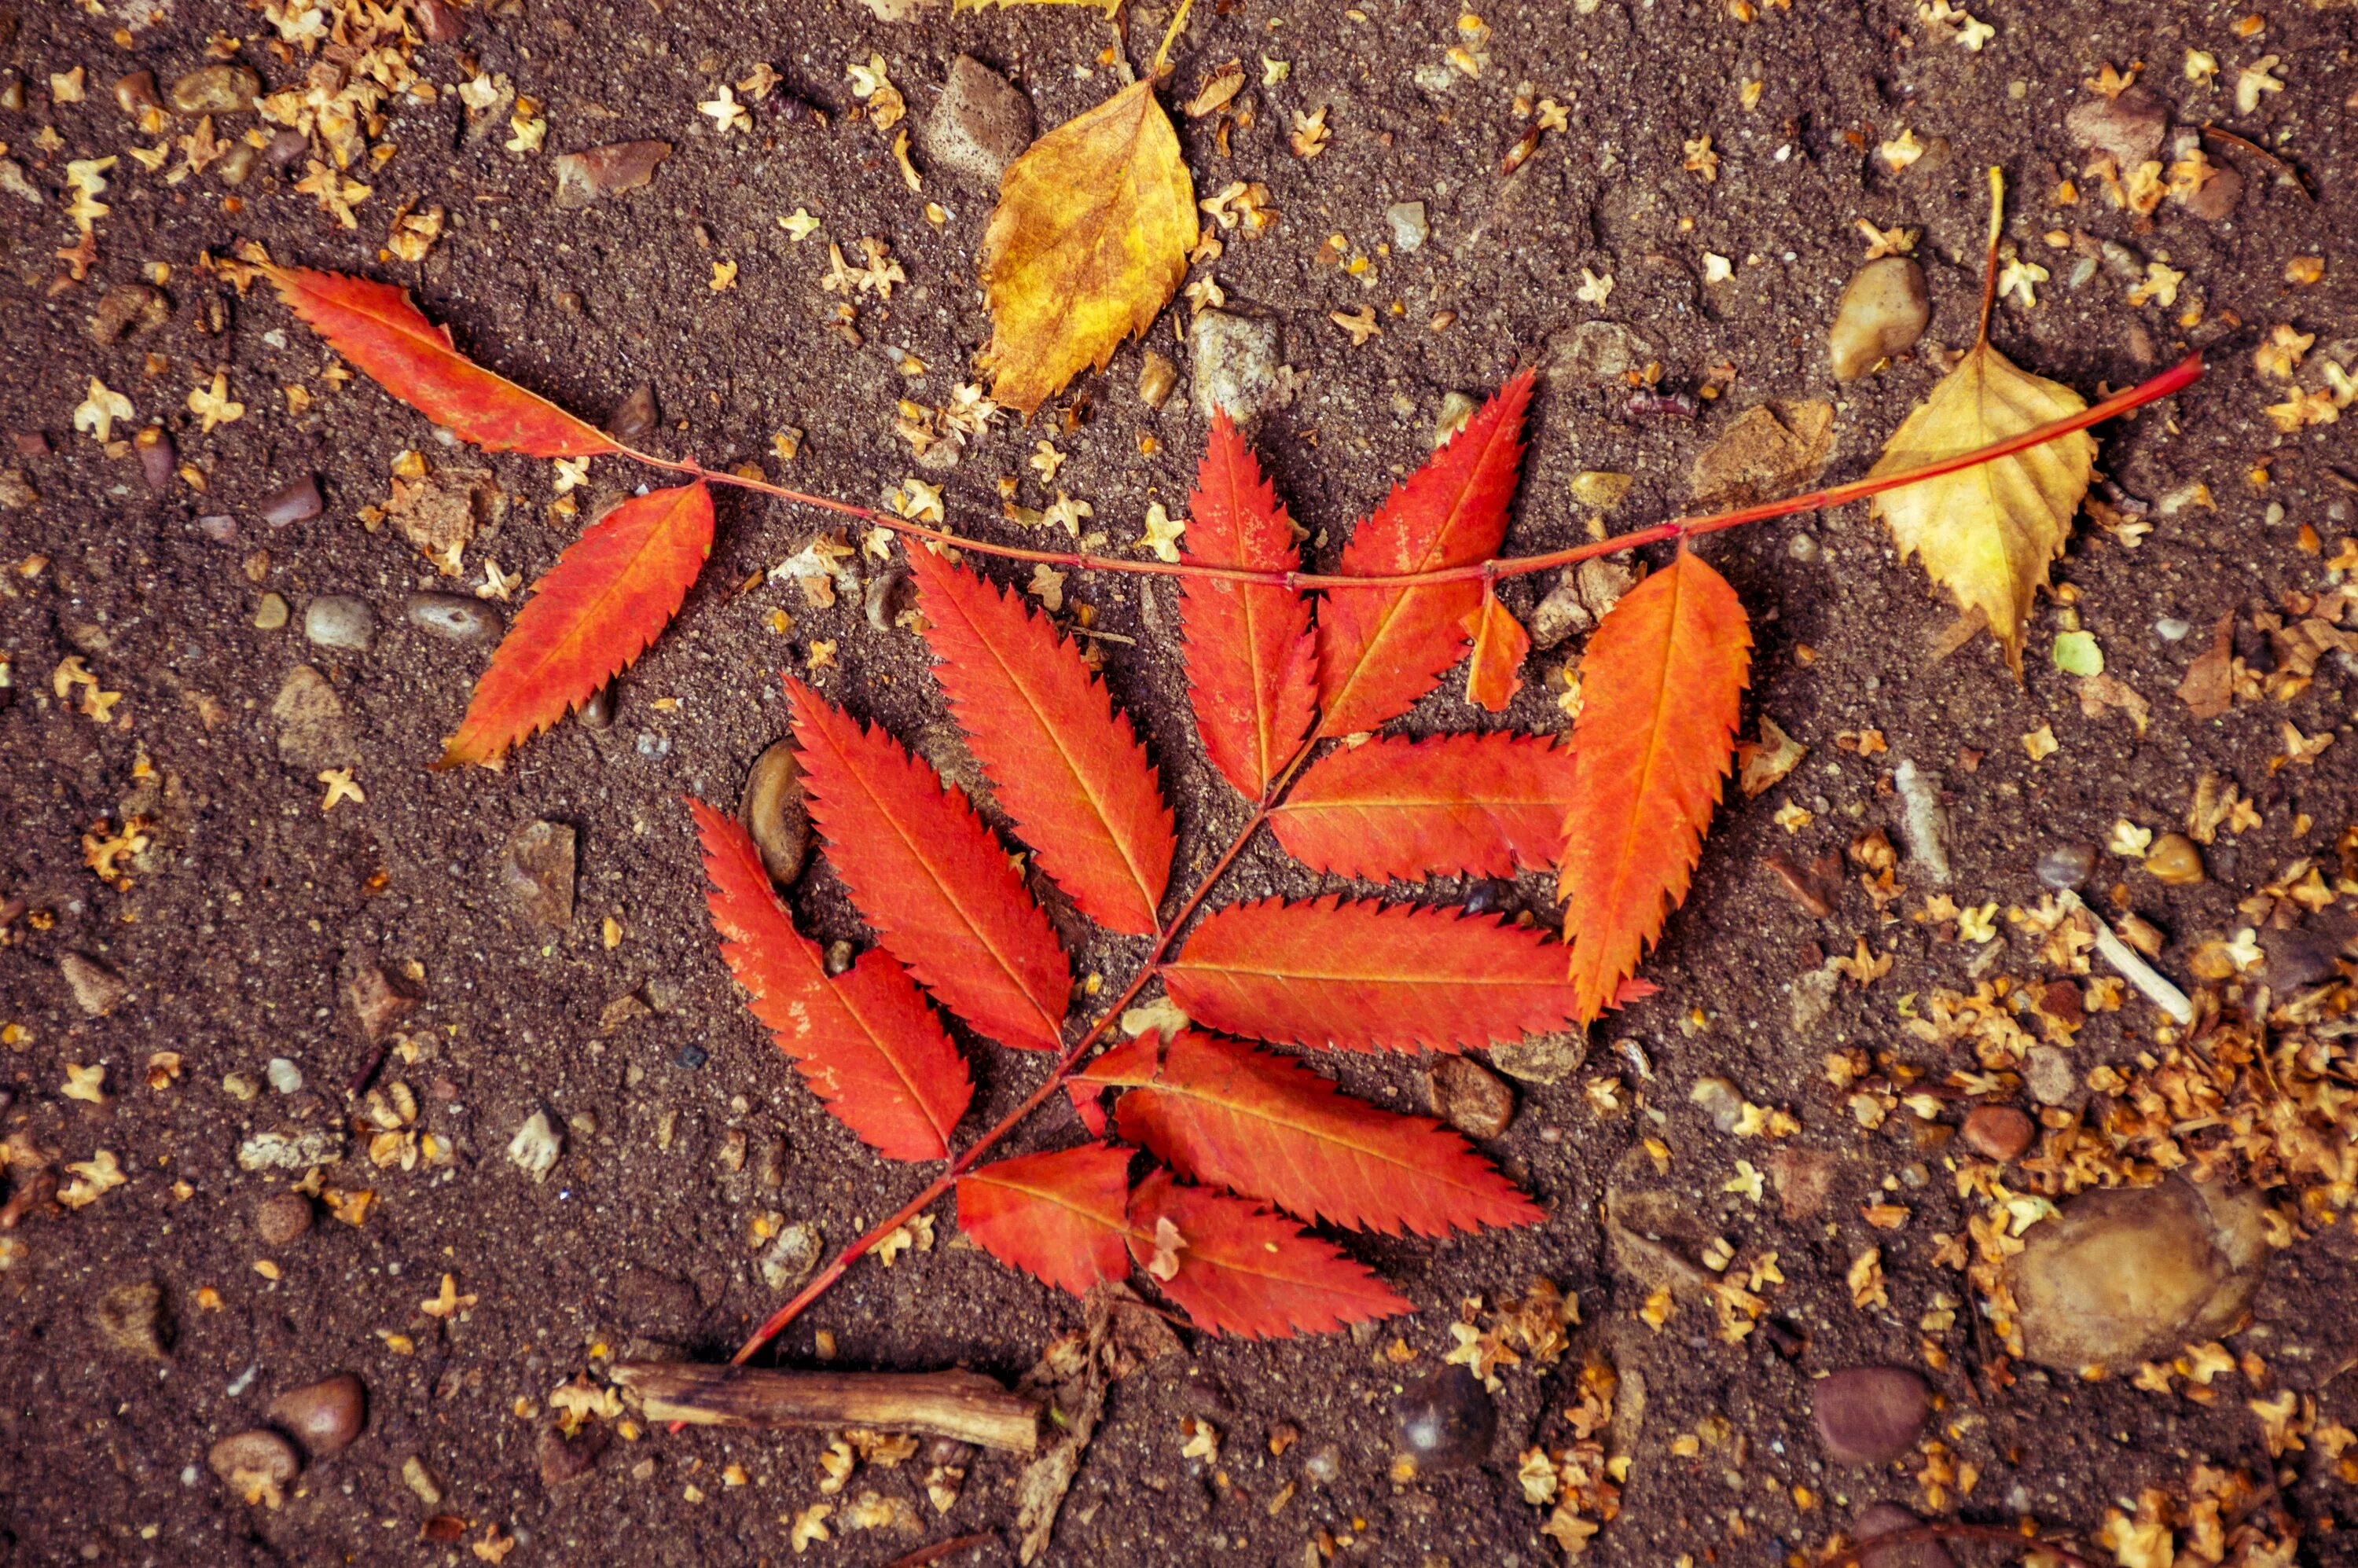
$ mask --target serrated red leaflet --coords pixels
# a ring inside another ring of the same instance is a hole
[[[1463,627],[1474,643],[1467,673],[1467,700],[1493,712],[1503,711],[1522,683],[1519,669],[1531,644],[1528,632],[1487,586],[1480,604],[1464,619]]]
[[[1249,799],[1261,800],[1310,727],[1317,694],[1316,648],[1304,596],[1282,587],[1190,578],[1182,582],[1181,611],[1191,703],[1207,753],[1224,776]],[[1224,411],[1217,413],[1189,505],[1183,547],[1185,560],[1263,570],[1292,570],[1299,562],[1292,524],[1248,445]]]
[[[1154,1274],[1161,1290],[1204,1330],[1251,1338],[1282,1337],[1300,1333],[1322,1333],[1414,1310],[1413,1304],[1389,1290],[1368,1269],[1282,1217],[1237,1196],[1177,1183],[1168,1172],[1157,1170],[1138,1185],[1130,1201],[1130,1246],[1140,1265]]]
[[[1476,563],[1495,556],[1503,541],[1522,453],[1521,427],[1533,385],[1528,370],[1512,380],[1423,466],[1392,492],[1377,514],[1357,524],[1337,567],[1342,575],[1394,576]],[[1319,734],[1331,737],[1371,730],[1403,712],[1432,688],[1466,649],[1465,618],[1479,606],[1485,589],[1476,580],[1410,588],[1329,589],[1318,615],[1319,693],[1323,708]]]
[[[455,349],[448,329],[437,326],[419,312],[401,287],[308,268],[263,267],[286,304],[342,356],[390,393],[467,440],[491,451],[516,450],[536,457],[577,457],[621,450],[613,439],[550,402],[472,362]]]
[[[979,1167],[957,1179],[957,1217],[960,1228],[997,1260],[1079,1296],[1101,1281],[1120,1280],[1128,1274],[1128,1171],[1133,1152],[1100,1143],[1018,1157]]]
[[[1115,712],[1108,691],[1049,621],[983,578],[920,549],[911,555],[936,677],[1004,809],[1044,872],[1067,892],[1083,914],[1117,932],[1152,935],[1175,846],[1172,813],[1161,795],[1154,770],[1126,717]]]
[[[1334,895],[1301,904],[1272,899],[1220,908],[1197,925],[1163,975],[1171,998],[1195,1023],[1219,1032],[1287,1044],[1361,1050],[1455,1050],[1563,1028],[1577,1015],[1577,994],[1564,974],[1564,952],[1540,935],[1491,919],[1433,908],[1344,901]]]
[[[1066,1096],[1077,1118],[1092,1138],[1103,1138],[1107,1132],[1108,1118],[1099,1091],[1094,1086],[1069,1080],[1065,1086]]]
[[[1544,1213],[1447,1129],[1429,1118],[1396,1114],[1345,1095],[1331,1082],[1288,1057],[1184,1031],[1160,1050],[1152,1035],[1109,1050],[1081,1076],[1092,1084],[1128,1087],[1114,1108],[1117,1130],[1195,1180],[1227,1187],[1311,1220],[1392,1234],[1407,1229],[1424,1236],[1536,1222]]]
[[[798,680],[787,677],[795,731],[811,816],[827,838],[830,862],[885,946],[946,1006],[990,1039],[1028,1049],[1056,1050],[1071,985],[1070,967],[1045,915],[1024,887],[1006,851],[959,791],[945,788],[936,772],[881,730],[863,726]]]
[[[1682,547],[1671,567],[1652,574],[1619,600],[1593,633],[1581,663],[1584,706],[1574,729],[1575,768],[1558,892],[1566,902],[1565,935],[1582,1020],[1593,1020],[1614,997],[1685,894],[1730,762],[1751,643],[1747,617],[1731,586],[1704,562]]]
[[[1552,866],[1560,860],[1572,778],[1572,752],[1543,737],[1505,733],[1441,735],[1418,741],[1385,736],[1325,755],[1305,771],[1271,817],[1271,829],[1287,853],[1319,871],[1373,881],[1412,880],[1450,873],[1501,877]]]
[[[739,824],[698,800],[687,802],[699,833],[709,885],[708,904],[724,958],[747,996],[749,1008],[765,1025],[826,1107],[864,1141],[890,1158],[916,1161],[947,1157],[948,1139],[972,1097],[965,1064],[932,1010],[898,963],[880,948],[870,948],[847,973],[829,978],[819,945],[798,933],[776,896],[755,846]]]
[[[436,766],[444,768],[469,763],[494,766],[510,748],[551,725],[581,704],[642,654],[678,611],[709,552],[715,527],[709,489],[700,481],[627,499],[583,532],[538,581],[477,684],[463,720]]]

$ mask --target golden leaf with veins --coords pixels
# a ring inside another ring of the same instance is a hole
[[[982,246],[982,274],[995,326],[979,362],[994,375],[992,398],[1029,415],[1086,366],[1102,368],[1125,337],[1144,331],[1175,291],[1198,235],[1193,189],[1175,134],[1147,79],[1043,136],[1009,168]]]
[[[2073,517],[2089,485],[2097,448],[2093,435],[2078,430],[2009,456],[1890,491],[1873,499],[1873,513],[1889,524],[1903,557],[1917,554],[1933,579],[1952,590],[1963,611],[1979,611],[2020,677],[2025,622],[2053,559],[2062,554]],[[1870,478],[1929,465],[2076,414],[2087,406],[2084,398],[2061,384],[2019,369],[1988,343],[1985,304],[1982,337],[1892,436]],[[1996,224],[1996,178],[1993,170],[1993,234]]]

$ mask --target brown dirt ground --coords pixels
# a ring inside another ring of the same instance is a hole
[[[55,453],[19,460],[40,500],[0,515],[0,892],[54,914],[0,952],[5,1126],[79,1161],[104,1147],[132,1175],[95,1206],[14,1232],[26,1252],[0,1277],[0,1558],[52,1564],[472,1562],[418,1539],[409,1456],[442,1478],[446,1510],[523,1541],[510,1563],[785,1561],[782,1516],[816,1496],[813,1437],[683,1435],[615,1445],[586,1483],[545,1494],[534,1468],[542,1401],[593,1344],[658,1339],[719,1355],[772,1306],[744,1236],[756,1214],[810,1219],[837,1244],[923,1178],[861,1151],[787,1076],[742,1010],[707,934],[682,792],[732,799],[746,762],[782,732],[778,670],[836,640],[825,690],[907,737],[944,719],[916,642],[795,602],[791,649],[763,624],[784,589],[735,589],[813,535],[783,505],[726,499],[715,557],[673,631],[622,681],[612,729],[565,724],[503,774],[428,773],[482,655],[429,641],[398,621],[404,591],[444,586],[392,535],[355,521],[425,422],[364,383],[295,418],[272,389],[319,383],[323,348],[259,292],[242,298],[192,265],[233,242],[410,284],[427,310],[500,370],[594,417],[652,382],[678,449],[871,501],[911,470],[879,343],[937,366],[917,395],[937,403],[987,334],[971,256],[989,211],[957,189],[938,232],[900,183],[883,138],[844,116],[846,62],[883,54],[919,115],[957,51],[1006,70],[1057,124],[1098,100],[1108,30],[1087,13],[1025,12],[887,26],[839,0],[471,11],[463,43],[546,105],[549,151],[662,135],[678,145],[650,187],[579,214],[555,211],[546,159],[462,138],[448,95],[397,115],[355,234],[258,175],[233,214],[212,180],[114,174],[91,282],[53,293],[67,158],[120,152],[129,141],[103,84],[136,66],[181,72],[212,33],[266,33],[256,13],[193,0],[117,44],[116,17],[64,5],[19,6],[0,69],[29,85],[0,135],[50,199],[42,211],[6,197],[0,422]],[[1556,1556],[1513,1479],[1514,1456],[1564,1399],[1563,1373],[1510,1369],[1487,1465],[1396,1486],[1386,1407],[1401,1370],[1380,1354],[1397,1334],[1429,1367],[1459,1300],[1562,1282],[1650,1384],[1624,1513],[1596,1540],[1606,1563],[1770,1563],[1822,1540],[1852,1504],[1915,1493],[1901,1470],[1830,1467],[1808,1428],[1806,1379],[1815,1370],[1915,1356],[1928,1262],[1963,1216],[1937,1175],[1893,1236],[1850,1217],[1919,1152],[1896,1134],[1860,1135],[1824,1087],[1819,1061],[1841,1043],[1910,1048],[1896,1030],[1898,999],[1961,982],[1965,952],[1904,921],[1885,935],[1856,888],[1814,922],[1779,893],[1763,859],[1806,858],[1892,817],[1892,757],[1946,775],[1962,901],[2029,902],[2041,848],[2180,815],[2204,769],[2230,774],[2263,804],[2209,883],[2129,880],[2172,966],[2295,855],[2324,849],[2351,817],[2353,670],[2331,660],[2307,694],[2197,723],[2170,695],[2201,633],[2174,645],[2153,624],[2325,585],[2296,539],[2355,533],[2346,425],[2280,438],[2248,351],[2280,319],[2322,342],[2358,334],[2354,16],[2279,0],[2239,39],[2229,7],[1979,0],[1997,38],[1978,55],[1944,43],[1901,3],[1814,4],[1739,25],[1718,4],[1485,6],[1491,64],[1479,81],[1430,93],[1411,72],[1442,60],[1458,8],[1435,2],[1202,5],[1175,52],[1179,92],[1231,57],[1293,62],[1217,149],[1206,124],[1182,124],[1206,191],[1260,179],[1283,219],[1213,269],[1235,306],[1283,321],[1286,358],[1304,377],[1257,439],[1329,560],[1353,518],[1422,457],[1444,393],[1490,390],[1583,307],[1578,269],[1617,279],[1605,313],[1660,344],[1665,380],[1736,379],[1697,419],[1633,419],[1620,395],[1554,384],[1539,400],[1510,553],[1577,540],[1570,476],[1601,468],[1637,475],[1620,520],[1674,511],[1685,471],[1732,414],[1766,395],[1840,397],[1832,474],[1857,472],[1937,372],[1919,359],[1836,393],[1823,341],[1855,220],[1927,229],[1931,341],[1970,341],[1983,208],[1979,170],[2011,173],[2015,232],[2057,276],[1996,336],[2007,353],[2083,391],[2122,386],[2198,344],[2210,377],[2173,405],[2105,434],[2103,466],[2128,493],[2207,481],[2218,508],[2161,518],[2132,554],[2082,528],[2059,570],[2114,671],[2153,701],[2149,733],[2082,716],[2035,624],[2026,686],[1985,641],[1937,664],[1922,654],[1947,614],[1859,510],[1745,530],[1711,546],[1759,633],[1751,711],[1768,712],[1815,749],[1785,792],[1723,812],[1693,892],[1647,971],[1664,993],[1601,1027],[1587,1076],[1622,1070],[1610,1041],[1635,1040],[1660,1076],[1600,1119],[1582,1080],[1528,1087],[1493,1154],[1552,1210],[1536,1228],[1439,1244],[1352,1244],[1424,1310],[1375,1335],[1270,1345],[1194,1336],[1177,1370],[1119,1386],[1067,1506],[1053,1560],[1295,1563],[1322,1529],[1366,1563],[1539,1564]],[[2055,219],[2171,262],[2201,325],[2048,256],[2042,202],[2081,79],[2106,60],[2152,62],[2148,79],[2184,120],[2211,114],[2297,159],[2316,201],[2223,150],[2250,180],[2241,210],[2205,225],[2169,208],[2147,229],[2099,203]],[[2081,1527],[2193,1456],[2247,1461],[2257,1442],[2236,1400],[2212,1409],[2029,1372],[1952,1444],[1983,1468],[1965,1517]],[[380,1191],[355,1229],[325,1218],[261,1277],[250,1212],[266,1186],[232,1158],[248,1133],[330,1121],[365,1056],[341,979],[372,961],[423,966],[416,1063],[391,1065],[459,1149],[438,1174],[340,1171]],[[1642,1130],[1679,1151],[1671,1184],[1788,1279],[1776,1309],[1811,1336],[1798,1363],[1684,1322],[1646,1334],[1607,1270],[1595,1206]],[[969,1366],[1012,1377],[1076,1306],[968,1249],[860,1266],[783,1339],[806,1362],[823,1328],[838,1366]],[[1062,481],[1120,542],[1158,498],[1177,514],[1202,444],[1183,396],[1156,413],[1131,393],[1135,344],[1080,386]],[[1200,761],[1184,714],[1170,585],[1074,583],[1072,591],[1136,643],[1109,661],[1119,699],[1140,719],[1180,812],[1184,866],[1210,852],[1239,817]],[[282,1510],[243,1506],[202,1468],[276,1391],[337,1368],[365,1378],[370,1427]],[[1804,1142],[1839,1152],[1833,1219],[1790,1225],[1718,1184],[1746,1152],[1686,1102],[1697,1076],[1792,1108]],[[2352,1246],[2340,1231],[2275,1260],[2244,1344],[2315,1390],[2349,1349]],[[352,708],[366,805],[323,814],[309,777],[278,762],[267,709],[297,662],[318,663]],[[773,221],[798,204],[828,236],[887,235],[909,276],[867,349],[827,332],[821,239],[797,247]],[[210,493],[151,496],[70,415],[92,375],[202,457]],[[497,861],[507,837],[541,816],[582,835],[579,913],[552,941],[511,912]],[[161,846],[126,892],[81,864],[79,835],[117,817],[143,755],[167,781]],[[1786,1027],[1790,982],[1863,931],[1897,946],[1876,987],[1845,990],[1813,1038]],[[984,1460],[928,1538],[849,1536],[810,1561],[880,1563],[927,1540],[1011,1519],[1012,1465]],[[124,1361],[88,1323],[106,1287],[152,1276],[178,1328],[168,1363]],[[1002,425],[948,476],[953,522],[996,537],[1001,474],[1019,474],[1037,433]],[[528,577],[573,525],[548,516],[546,465],[488,460],[519,503],[489,549]],[[827,126],[771,106],[757,133],[708,135],[696,104],[766,59],[784,92],[833,112]],[[105,287],[168,263],[170,319],[131,343],[95,345],[84,319]],[[1390,202],[1422,200],[1433,240],[1361,287],[1316,253],[1329,232],[1370,255]],[[366,657],[324,656],[299,639],[302,606],[320,593],[357,593],[387,622]],[[2286,89],[2248,117],[2179,77],[2190,45],[2231,75],[2266,51]],[[2296,1454],[2284,1478],[2318,1563],[2351,1500],[2330,1465]],[[503,1157],[535,1106],[590,1119],[545,1185]],[[405,200],[464,218],[420,267],[379,263],[383,226]],[[49,699],[49,671],[75,652],[124,697],[105,728]],[[1525,80],[1572,114],[1511,181],[1509,104]],[[221,364],[245,417],[203,437],[179,406],[194,368]],[[110,1017],[77,1011],[61,955],[101,957],[132,983]],[[1887,177],[1849,140],[1907,124],[1946,152]],[[1013,1103],[1040,1068],[979,1046],[978,1118]],[[732,1129],[784,1138],[783,1185],[716,1164]],[[270,528],[254,501],[291,475],[319,476],[326,514]],[[1352,1087],[1405,1107],[1422,1100],[1412,1061],[1338,1064]],[[220,1089],[276,1054],[297,1062],[310,1089],[243,1104]],[[1264,844],[1223,896],[1308,892],[1314,883]],[[1334,144],[1313,163],[1289,156],[1286,112],[1333,104]],[[2280,718],[2341,741],[2314,764],[2271,774]],[[1713,1411],[1750,1452],[1673,1459],[1663,1445]],[[1893,1310],[1850,1303],[1850,1256],[1880,1240]],[[828,935],[856,935],[852,911],[823,870],[796,908]],[[1316,1443],[1340,1445],[1340,1478],[1266,1507]],[[2136,1051],[2135,1011],[2090,1025],[2082,1065]],[[1358,350],[1328,312],[1400,301],[1383,336]],[[1228,1434],[1220,1475],[1180,1455],[1180,1419]],[[446,1271],[479,1303],[438,1326],[416,1305]],[[1709,130],[1726,161],[1705,187],[1681,168],[1681,141]],[[65,1065],[103,1063],[111,1102],[67,1100]],[[1424,728],[1489,723],[1445,690],[1417,711]],[[1129,948],[1099,935],[1076,949],[1082,971],[1126,972]],[[653,988],[654,1015],[598,1032],[615,997]],[[50,72],[85,65],[91,101],[53,109]],[[180,1053],[176,1088],[151,1092],[139,1075],[151,1052]],[[1500,723],[1556,728],[1537,682]],[[1893,755],[1862,762],[1836,731],[1877,727]],[[297,628],[253,628],[259,596],[296,605]],[[2051,722],[2061,751],[2032,765],[2017,738]],[[1018,1146],[1074,1136],[1069,1116],[1044,1115]],[[1790,838],[1769,818],[1787,797],[1818,819]],[[2323,254],[2325,280],[2284,281],[2295,254]],[[459,78],[453,48],[419,51],[437,82]],[[1735,282],[1705,289],[1702,255],[1737,262]],[[782,466],[773,430],[807,431],[804,456]],[[1263,1443],[1275,1422],[1308,1434],[1287,1457]],[[274,88],[293,80],[257,43],[246,51]],[[741,265],[736,288],[706,286],[715,258]],[[1131,22],[1133,60],[1168,12]]]

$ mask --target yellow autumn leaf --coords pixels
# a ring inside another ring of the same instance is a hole
[[[1176,136],[1148,78],[1040,138],[1007,169],[982,248],[982,274],[995,328],[979,362],[994,376],[992,398],[1028,415],[1085,367],[1102,368],[1125,337],[1144,331],[1175,291],[1198,236],[1194,190]]]
[[[1903,557],[1917,555],[1934,581],[1949,589],[1965,612],[1978,611],[2021,676],[2024,625],[2052,560],[2062,554],[2078,507],[2091,480],[2097,442],[2082,429],[2009,456],[1899,488],[1874,498],[1873,512],[1889,524]],[[1894,433],[1870,478],[1926,466],[2073,415],[2088,406],[2071,389],[2017,367],[1988,343],[1986,289],[1982,330],[1975,344]],[[2002,198],[1997,171],[1992,170],[1992,266]]]

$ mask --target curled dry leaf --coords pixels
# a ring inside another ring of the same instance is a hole
[[[992,398],[1029,415],[1085,367],[1102,368],[1123,339],[1144,331],[1176,290],[1198,236],[1194,189],[1176,136],[1147,78],[1041,137],[1007,168],[1000,200],[983,239],[981,270],[993,321],[993,335],[978,362],[993,375]]]

